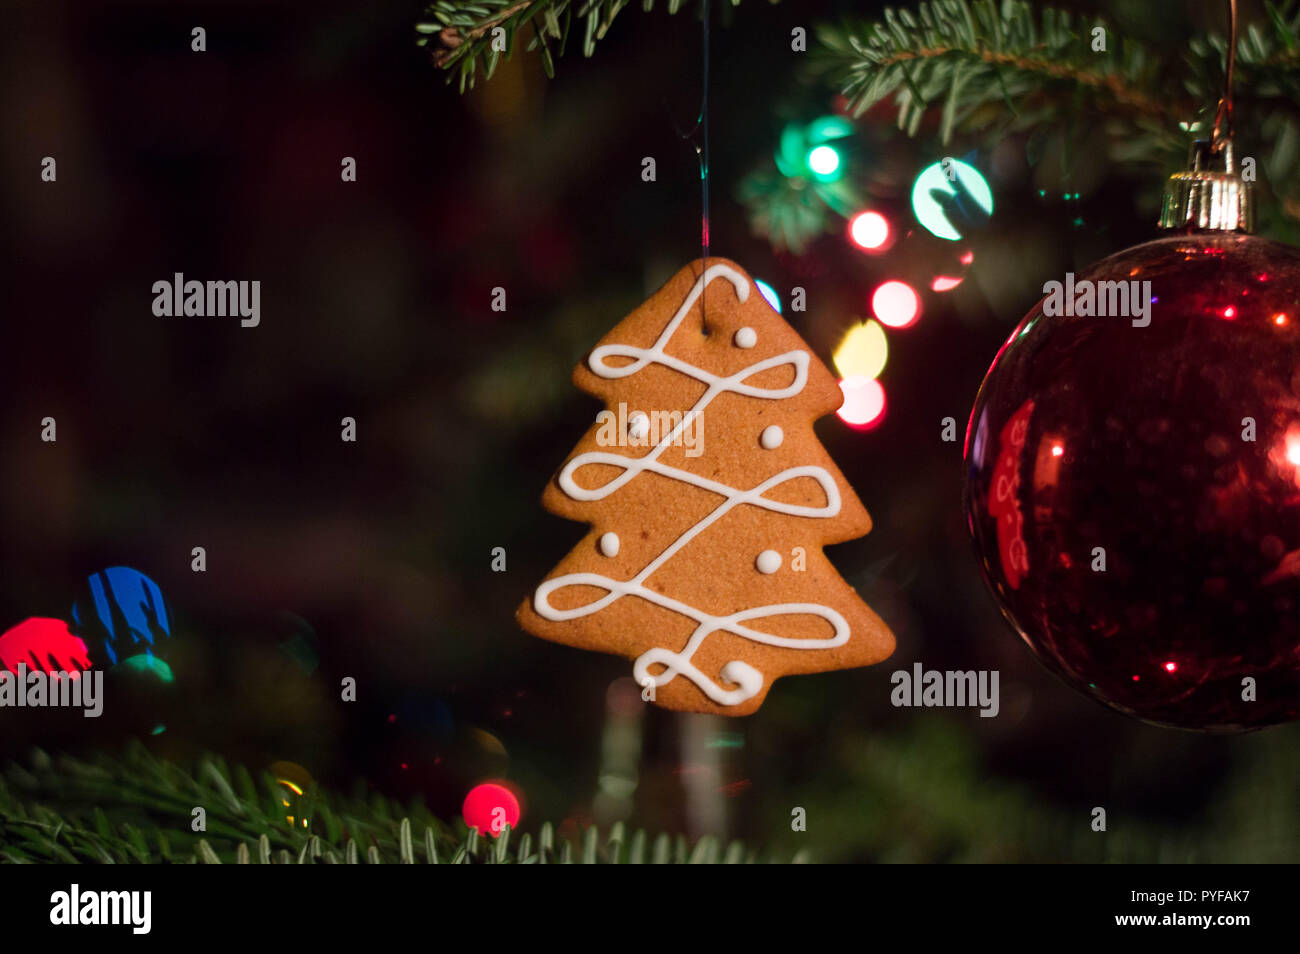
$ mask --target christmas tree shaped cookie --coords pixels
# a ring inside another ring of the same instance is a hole
[[[755,711],[778,676],[870,665],[891,655],[895,638],[823,555],[822,546],[861,537],[871,529],[868,514],[814,434],[813,422],[839,408],[843,398],[837,383],[795,331],[768,305],[748,275],[732,262],[715,258],[686,267],[609,333],[574,372],[575,384],[607,405],[544,492],[543,505],[555,514],[590,524],[590,531],[519,608],[517,618],[526,631],[550,641],[627,656],[646,699],[675,710],[745,715]]]

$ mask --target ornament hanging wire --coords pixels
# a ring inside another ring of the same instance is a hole
[[[1171,176],[1166,182],[1158,224],[1163,229],[1211,230],[1229,232],[1252,232],[1254,227],[1254,206],[1250,185],[1238,171],[1233,140],[1233,92],[1238,34],[1237,0],[1228,0],[1228,29],[1223,87],[1210,136],[1193,140],[1190,147],[1187,168]]]
[[[1220,151],[1230,142],[1233,131],[1233,103],[1232,99],[1237,41],[1237,0],[1228,0],[1229,25],[1225,75],[1223,92],[1216,111],[1212,136],[1212,148],[1215,153]]]
[[[709,39],[710,17],[710,0],[701,0],[702,90],[700,105],[695,121],[690,129],[683,130],[669,110],[669,118],[679,139],[690,142],[696,153],[700,171],[702,208],[701,231],[701,278],[706,268],[709,249],[709,139],[708,135],[710,62]],[[703,333],[708,333],[705,317],[705,285],[700,292],[701,326]],[[666,99],[663,106],[668,110]]]

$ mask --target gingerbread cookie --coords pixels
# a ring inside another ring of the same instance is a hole
[[[676,710],[747,716],[758,708],[774,680],[784,675],[869,665],[886,659],[894,649],[894,636],[841,577],[821,550],[824,545],[858,538],[870,530],[870,517],[813,433],[813,421],[838,409],[844,398],[835,380],[793,329],[769,306],[744,270],[722,258],[687,266],[611,331],[574,372],[574,383],[607,405],[545,491],[542,504],[555,514],[590,524],[590,532],[520,607],[516,615],[524,630],[550,641],[627,656],[646,699]]]

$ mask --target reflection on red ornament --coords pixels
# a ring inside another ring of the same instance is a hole
[[[497,837],[508,824],[512,830],[517,826],[521,816],[520,802],[511,790],[499,782],[486,782],[475,786],[467,795],[463,804],[462,813],[467,826]]]
[[[1020,464],[1035,403],[1029,399],[1008,420],[1000,431],[998,456],[989,489],[986,507],[990,516],[996,520],[996,531],[1000,563],[1008,584],[1013,590],[1019,587],[1022,578],[1029,568],[1027,547],[1023,535],[1024,516],[1019,507]]]
[[[1300,466],[1300,436],[1291,435],[1287,437],[1285,455],[1286,459],[1290,464]]]

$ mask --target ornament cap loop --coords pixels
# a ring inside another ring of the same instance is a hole
[[[1254,207],[1250,184],[1244,180],[1235,168],[1233,145],[1231,139],[1225,139],[1216,144],[1206,140],[1198,140],[1191,146],[1188,170],[1172,175],[1166,183],[1159,222],[1161,229],[1187,229],[1203,231],[1252,232],[1254,227]]]

